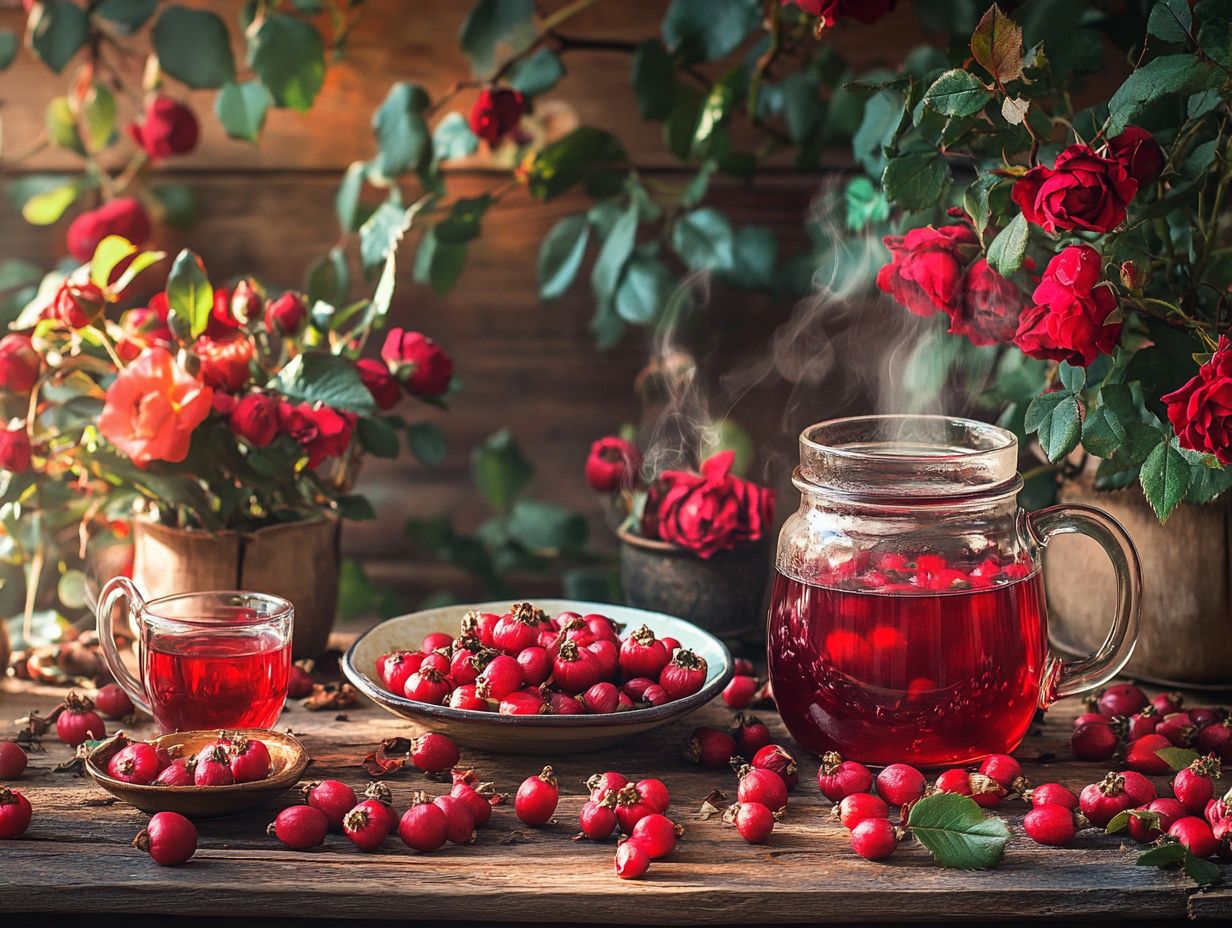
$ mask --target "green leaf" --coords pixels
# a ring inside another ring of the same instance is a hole
[[[1082,428],[1082,444],[1087,451],[1099,457],[1105,458],[1114,454],[1128,439],[1128,433],[1118,413],[1106,403],[1093,408],[1084,420]]]
[[[459,278],[465,264],[466,252],[466,243],[446,241],[439,236],[439,227],[432,227],[422,238],[419,245],[413,270],[413,277],[416,282],[430,285],[436,294],[443,297],[451,290]]]
[[[71,0],[43,0],[31,14],[31,47],[35,53],[53,72],[60,73],[77,52],[85,45],[88,37],[88,18],[86,12]]]
[[[681,55],[689,63],[721,59],[734,51],[757,26],[760,20],[761,4],[756,0],[672,0],[662,22],[662,37],[668,49]]]
[[[537,264],[537,275],[540,298],[546,300],[551,300],[563,295],[575,279],[583,259],[590,235],[589,223],[585,214],[574,214],[563,218],[556,223],[544,238],[539,249]]]
[[[1081,431],[1081,410],[1077,399],[1069,392],[1057,392],[1038,396],[1032,400],[1027,409],[1024,422],[1027,432],[1036,432],[1041,446],[1050,461],[1058,461],[1076,447]]]
[[[160,211],[159,220],[172,228],[181,229],[189,228],[195,223],[197,212],[196,196],[192,187],[185,184],[163,184],[147,188],[157,202]]]
[[[294,402],[314,404],[318,402],[336,409],[350,411],[362,416],[370,416],[377,410],[371,394],[363,383],[353,362],[340,356],[319,352],[310,352],[298,355],[285,365],[269,383],[269,389],[281,393]]]
[[[713,85],[709,93],[704,97],[690,144],[690,153],[696,157],[703,158],[713,155],[726,138],[726,134],[722,131],[736,103],[739,87],[743,82],[743,74],[737,69],[729,72]]]
[[[942,115],[953,117],[963,117],[978,113],[992,99],[992,93],[976,76],[965,70],[953,69],[943,73],[928,87],[923,96],[924,103]]]
[[[1187,852],[1184,858],[1183,867],[1186,874],[1196,884],[1200,886],[1208,886],[1220,883],[1223,879],[1223,868],[1211,861],[1199,858],[1192,853]]]
[[[488,77],[494,68],[497,47],[502,43],[507,44],[512,53],[520,52],[529,46],[537,36],[534,22],[535,10],[533,0],[478,0],[461,27],[459,38],[460,47],[470,62],[473,73],[480,78]]]
[[[552,554],[559,552],[578,552],[585,546],[588,532],[588,524],[585,516],[552,503],[530,500],[518,500],[513,505],[507,525],[508,532],[518,542],[534,552]]]
[[[272,99],[269,92],[263,84],[257,81],[245,81],[241,83],[228,82],[215,98],[215,114],[230,138],[255,142],[259,137]]]
[[[450,112],[438,124],[432,135],[432,150],[437,161],[446,161],[473,155],[478,146],[478,139],[473,133],[465,116],[458,112]]]
[[[529,57],[518,60],[505,76],[505,81],[511,86],[528,96],[535,96],[543,93],[552,88],[565,75],[565,69],[557,53],[550,49],[544,48]]]
[[[1003,83],[1023,77],[1023,33],[1019,25],[1003,13],[995,2],[982,17],[972,37],[970,45],[974,57],[994,78]]]
[[[358,229],[360,213],[359,200],[367,172],[367,164],[361,161],[357,161],[350,164],[344,175],[335,198],[335,210],[340,226],[344,232],[353,232]]]
[[[367,498],[361,495],[355,494],[340,497],[336,501],[340,517],[356,521],[366,521],[376,519],[377,515],[375,509]]]
[[[1176,747],[1157,749],[1154,753],[1167,763],[1175,773],[1188,767],[1201,756],[1197,751],[1189,749]]]
[[[1066,389],[1073,393],[1078,393],[1085,389],[1087,381],[1087,374],[1086,369],[1080,366],[1075,366],[1062,362],[1058,367],[1058,371],[1061,382]]]
[[[870,222],[877,223],[885,221],[889,215],[889,204],[884,195],[867,176],[858,175],[849,182],[845,191],[845,224],[848,231],[858,232],[864,229]]]
[[[398,456],[401,445],[396,431],[390,423],[381,418],[363,417],[358,420],[356,429],[358,438],[363,449],[377,457],[392,459]]]
[[[1192,14],[1188,0],[1158,0],[1152,8],[1148,21],[1147,29],[1148,33],[1166,42],[1175,43],[1183,43],[1187,38],[1192,28]]]
[[[853,154],[870,175],[881,176],[885,166],[884,147],[890,144],[902,119],[904,108],[904,96],[894,89],[884,89],[872,96],[865,105],[862,120],[852,140]]]
[[[76,118],[66,97],[61,96],[51,99],[45,112],[45,124],[49,142],[55,147],[75,152],[84,155],[85,151],[80,137]]]
[[[81,191],[79,185],[75,181],[33,194],[22,206],[22,214],[26,221],[34,225],[50,225],[58,221],[67,209],[74,202]]]
[[[526,488],[534,473],[533,467],[522,453],[512,433],[507,429],[502,429],[486,439],[472,450],[471,463],[473,480],[486,502],[494,509],[500,512],[507,512]]]
[[[391,251],[387,257],[376,285],[370,306],[372,319],[378,327],[383,326],[385,317],[389,314],[396,285],[396,263],[397,251]],[[340,259],[345,270],[345,256]],[[338,248],[331,253],[338,252]]]
[[[92,14],[106,20],[118,27],[118,32],[123,35],[131,34],[141,27],[153,14],[157,6],[157,0],[102,0],[92,7]]]
[[[167,280],[166,291],[171,314],[186,322],[189,331],[194,340],[206,330],[213,306],[214,292],[201,259],[189,249],[184,249],[176,257]]]
[[[126,258],[138,251],[137,247],[121,236],[112,234],[103,238],[96,247],[90,263],[90,281],[101,289],[105,289],[116,266]]]
[[[438,224],[435,230],[439,239],[444,242],[466,242],[475,239],[480,233],[480,223],[483,216],[494,201],[490,195],[483,194],[477,197],[460,198],[454,202],[447,217]]]
[[[1116,136],[1150,104],[1166,97],[1189,94],[1216,84],[1218,77],[1214,70],[1190,54],[1178,54],[1157,58],[1134,70],[1115,93],[1109,102],[1109,121],[1106,131],[1107,138]]]
[[[639,219],[636,205],[631,203],[614,225],[601,248],[591,273],[591,284],[597,300],[601,304],[609,305],[615,294],[617,284],[632,252],[635,243]]]
[[[1140,480],[1145,496],[1161,523],[1165,522],[1175,508],[1184,498],[1191,479],[1190,467],[1181,453],[1165,439],[1154,449],[1142,465]]]
[[[730,281],[747,289],[771,289],[775,281],[774,273],[778,252],[778,240],[768,227],[757,225],[746,225],[737,229],[733,236],[733,263],[726,275]]]
[[[379,149],[375,165],[382,175],[388,178],[396,177],[409,169],[418,169],[431,158],[431,139],[422,114],[431,101],[421,86],[397,81],[390,89],[385,99],[373,117],[372,123]]]
[[[1206,467],[1193,468],[1193,474],[1189,488],[1186,495],[1186,502],[1202,505],[1211,502],[1232,488],[1232,467],[1213,469]]]
[[[248,62],[271,94],[276,106],[292,108],[302,113],[308,112],[323,83],[326,68],[321,36],[312,25],[289,15],[268,11],[249,41]]]
[[[446,440],[444,434],[438,426],[432,423],[424,422],[412,424],[408,428],[406,434],[408,447],[412,454],[427,466],[435,468],[439,465],[444,456],[447,449]]]
[[[153,29],[153,45],[163,72],[193,88],[217,88],[235,79],[235,66],[227,30],[222,20],[215,13],[172,5],[162,11]]]
[[[983,247],[984,244],[984,233],[991,219],[992,211],[990,200],[993,189],[1000,183],[1001,178],[991,172],[980,173],[964,193],[963,204],[964,209],[971,218],[973,226]]]
[[[616,138],[604,130],[583,126],[544,148],[537,154],[528,172],[527,179],[528,189],[532,195],[541,199],[551,199],[581,180],[597,166],[623,161],[627,155]]]
[[[649,39],[639,43],[633,53],[631,78],[635,100],[643,118],[647,120],[661,120],[667,118],[674,106],[676,85],[675,70],[670,55],[658,39]]]
[[[15,57],[19,47],[19,41],[17,35],[13,32],[9,30],[0,30],[0,72],[6,70],[11,64]]]
[[[1130,810],[1122,810],[1115,815],[1108,823],[1105,828],[1105,834],[1115,834],[1126,830],[1130,820]],[[1153,813],[1144,813],[1147,814],[1155,814]]]
[[[361,261],[366,268],[374,269],[382,264],[390,252],[394,250],[410,227],[414,214],[414,210],[405,208],[398,202],[386,199],[359,229]]]
[[[936,861],[944,867],[969,870],[988,870],[1001,859],[1010,834],[1005,822],[994,816],[988,816],[971,797],[950,793],[937,793],[919,800],[911,807],[907,824],[913,836],[929,849]]]
[[[701,208],[684,214],[678,218],[672,229],[672,247],[688,268],[694,271],[712,270],[725,271],[730,270],[734,264],[733,233],[729,222],[723,214],[712,208]]]
[[[345,301],[349,286],[350,275],[345,253],[341,248],[335,247],[325,256],[312,265],[306,276],[305,286],[310,305],[319,301],[337,305]]]
[[[664,303],[672,282],[672,277],[666,266],[658,259],[638,256],[634,256],[629,262],[615,294],[615,309],[618,315],[627,322],[637,325],[646,325],[653,321]]]
[[[989,265],[1002,276],[1009,277],[1020,269],[1024,261],[1029,240],[1029,225],[1024,215],[1019,213],[995,238],[989,245],[987,251]]]
[[[886,196],[890,201],[907,210],[922,210],[936,205],[944,193],[950,181],[950,169],[943,156],[937,151],[922,151],[899,155],[888,160],[882,176],[882,183]]]
[[[115,139],[117,107],[115,97],[109,89],[97,83],[91,86],[83,105],[82,113],[86,134],[85,141],[89,151],[98,151],[111,143]]]
[[[1177,843],[1170,842],[1152,848],[1138,857],[1136,862],[1136,866],[1146,866],[1165,867],[1178,864],[1183,862],[1188,852],[1184,846]]]

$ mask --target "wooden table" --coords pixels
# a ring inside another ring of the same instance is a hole
[[[89,780],[50,770],[71,752],[52,738],[17,783],[36,808],[34,822],[24,839],[0,842],[0,914],[43,912],[260,915],[437,920],[670,924],[743,923],[747,924],[1114,919],[1118,922],[1232,918],[1232,889],[1198,891],[1182,874],[1134,866],[1138,846],[1091,830],[1066,849],[1044,849],[1021,835],[1022,802],[1002,806],[1015,835],[998,870],[980,873],[952,872],[934,865],[924,847],[908,842],[885,864],[858,860],[813,782],[817,760],[801,751],[802,780],[768,846],[749,846],[717,818],[696,820],[702,801],[716,787],[735,797],[735,775],[699,770],[680,756],[694,724],[727,724],[731,713],[713,703],[687,721],[656,731],[637,744],[589,755],[521,759],[464,751],[463,760],[507,792],[549,761],[559,774],[562,795],[557,824],[535,830],[521,826],[509,806],[499,807],[473,847],[448,847],[430,855],[413,854],[393,838],[380,853],[361,854],[344,837],[331,835],[324,847],[308,852],[290,852],[264,832],[277,809],[296,800],[292,792],[270,807],[237,817],[199,822],[200,848],[188,865],[161,869],[129,845],[147,818],[130,807],[114,803]],[[677,851],[640,881],[623,882],[612,874],[612,843],[572,842],[587,775],[606,769],[663,777],[673,792],[673,815],[688,829]],[[281,721],[303,740],[314,758],[310,778],[340,778],[360,790],[367,781],[359,760],[382,739],[408,733],[405,723],[366,703],[345,711],[345,719],[293,705]],[[1050,754],[1066,758],[1069,721],[1080,707],[1074,700],[1055,708],[1019,751],[1028,776],[1037,782],[1057,780],[1076,789],[1102,775],[1103,766],[1070,762],[1040,763]],[[0,684],[0,738],[12,736],[14,719],[32,709],[49,711],[63,691],[9,681]],[[414,770],[387,778],[401,809],[412,790],[442,788]],[[71,873],[71,892],[47,889],[62,873]],[[790,745],[773,711],[758,714]]]

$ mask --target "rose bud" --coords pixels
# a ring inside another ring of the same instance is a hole
[[[229,337],[219,338],[202,337],[193,346],[193,351],[200,361],[200,375],[207,384],[216,389],[231,392],[239,390],[250,376],[250,365],[254,352],[252,340],[238,333]]]
[[[262,298],[251,285],[247,279],[239,281],[233,289],[219,288],[214,291],[214,303],[206,333],[210,338],[223,338],[235,333],[231,331],[237,329],[257,318],[262,309]]]
[[[1148,277],[1146,269],[1138,266],[1132,261],[1125,261],[1120,266],[1119,272],[1122,285],[1129,290],[1141,290],[1146,284]]]
[[[0,338],[0,389],[18,393],[28,393],[37,381],[41,366],[40,355],[35,351],[31,339],[25,335],[13,333]]]
[[[452,379],[453,363],[448,354],[434,341],[421,333],[395,328],[389,332],[381,352],[382,357],[410,394],[418,396],[436,396],[446,392]]]
[[[522,93],[511,88],[494,87],[483,89],[475,101],[469,115],[470,128],[475,135],[493,145],[497,143],[516,127],[522,116],[529,108],[527,99]]]
[[[268,331],[286,336],[293,336],[298,333],[307,317],[307,307],[300,294],[288,291],[276,299],[266,302],[264,322]]]
[[[198,122],[192,110],[184,104],[163,96],[156,96],[148,102],[141,121],[130,123],[129,130],[132,137],[151,159],[159,159],[171,155],[180,155],[189,153],[196,147],[199,133]]]
[[[356,364],[360,378],[371,394],[378,408],[382,411],[387,411],[397,404],[402,394],[401,387],[398,381],[384,364],[374,359],[360,359]]]
[[[95,210],[88,211],[77,216],[69,226],[66,237],[67,247],[75,259],[82,262],[90,261],[99,242],[109,235],[119,235],[136,245],[142,245],[151,238],[151,224],[148,214],[139,202],[131,197],[122,197],[107,202]]]
[[[14,473],[22,473],[30,469],[32,451],[30,441],[23,424],[18,426],[0,428],[0,469]]]
[[[1107,143],[1106,155],[1122,163],[1131,176],[1137,181],[1140,189],[1154,182],[1158,177],[1163,167],[1164,161],[1163,151],[1151,133],[1139,127],[1130,125],[1126,127],[1122,132]]]
[[[229,425],[234,432],[257,447],[264,447],[270,444],[279,432],[279,419],[278,415],[279,401],[275,396],[259,393],[249,393],[236,402],[229,415]],[[216,396],[226,396],[226,394],[216,394]]]
[[[101,319],[104,306],[104,296],[100,289],[91,282],[79,283],[65,281],[57,291],[51,307],[52,315],[64,325],[73,329],[81,329]]]
[[[641,451],[633,444],[617,436],[608,436],[593,443],[585,465],[585,477],[591,488],[598,493],[614,493],[633,486],[636,481],[642,465]]]

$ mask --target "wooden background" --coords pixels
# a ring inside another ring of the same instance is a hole
[[[518,192],[489,214],[458,287],[442,300],[401,273],[395,300],[394,323],[419,328],[437,338],[454,356],[466,388],[440,422],[450,441],[446,460],[434,471],[408,459],[372,462],[361,481],[381,516],[376,522],[349,525],[344,546],[370,564],[374,576],[396,579],[410,600],[445,585],[466,593],[466,585],[413,551],[401,532],[406,518],[450,511],[466,526],[484,516],[468,475],[469,448],[501,426],[510,427],[538,469],[538,495],[595,514],[595,545],[613,546],[580,473],[590,441],[642,415],[632,381],[648,358],[648,338],[638,330],[606,354],[595,351],[588,328],[592,308],[584,269],[577,289],[553,304],[540,304],[535,293],[534,264],[538,242],[556,219],[587,204],[583,197],[565,197],[544,205]],[[209,94],[191,95],[205,133],[196,153],[161,164],[154,179],[191,183],[201,208],[197,225],[185,234],[160,228],[157,242],[170,250],[187,243],[200,252],[216,278],[249,271],[284,285],[297,285],[305,271],[338,237],[332,202],[340,174],[350,162],[374,154],[370,117],[394,80],[418,81],[436,96],[469,73],[455,38],[470,4],[461,0],[370,0],[342,61],[331,67],[316,105],[308,115],[272,110],[259,147],[227,139],[210,112]],[[821,377],[797,389],[772,372],[732,410],[757,436],[770,477],[787,490],[796,434],[803,425],[867,403],[868,384],[855,381],[857,356],[851,343],[819,344]],[[629,55],[620,52],[571,51],[564,57],[568,75],[542,99],[539,112],[567,124],[572,119],[609,129],[620,137],[647,178],[685,178],[661,142],[660,125],[642,123],[628,89]],[[768,359],[771,336],[793,313],[793,303],[715,286],[701,324],[703,339],[695,346],[708,381]],[[748,185],[716,179],[708,200],[738,223],[759,222],[784,235],[786,252],[803,246],[802,218],[831,171],[804,173],[774,166]],[[25,51],[0,80],[5,149],[11,152],[39,133],[47,101],[64,91],[69,74],[55,76]],[[875,27],[844,26],[828,38],[857,69],[899,60],[907,49],[926,40],[907,2]],[[665,0],[605,0],[568,24],[569,36],[639,40],[657,34]],[[0,211],[0,255],[48,264],[63,255],[66,220],[45,230],[29,227],[6,201]],[[77,166],[73,156],[46,150],[18,164],[4,164],[4,175]],[[498,182],[478,164],[451,179],[459,195],[490,189]],[[0,0],[0,28],[22,30],[23,17],[18,0]],[[234,23],[240,0],[190,0],[189,6],[209,7]],[[859,310],[888,320],[906,315],[879,302]],[[832,335],[842,330],[853,313],[836,311]],[[835,151],[825,161],[841,167],[843,154]],[[788,512],[795,500],[785,495],[779,510]],[[564,5],[558,0],[545,0],[545,11]],[[457,108],[468,108],[471,97],[462,95]]]

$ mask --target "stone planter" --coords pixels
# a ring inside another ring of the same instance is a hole
[[[139,520],[135,522],[133,581],[147,599],[179,593],[219,590],[246,590],[282,596],[295,605],[293,658],[317,658],[324,650],[335,621],[339,582],[340,522],[325,517],[265,527],[250,533],[232,532],[211,533],[177,528]]]
[[[1121,522],[1132,538],[1140,555],[1144,579],[1140,628],[1137,647],[1124,672],[1130,676],[1167,685],[1223,689],[1232,689],[1232,522],[1232,504],[1225,501],[1203,506],[1181,504],[1161,527],[1137,486],[1112,492],[1096,492],[1087,473],[1061,483],[1059,501],[1097,506]],[[1058,648],[1074,654],[1091,654],[1103,640],[1114,595],[1114,580],[1106,558],[1094,543],[1080,535],[1059,536],[1049,543],[1044,573],[1050,612],[1050,637]]]
[[[621,583],[627,605],[684,618],[729,643],[763,636],[765,624],[764,597],[770,566],[769,539],[764,539],[704,560],[685,549],[660,541],[647,539],[624,532],[617,532],[621,542]]]

